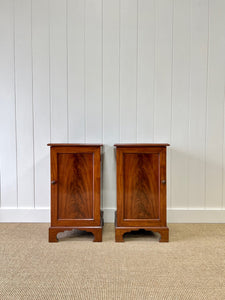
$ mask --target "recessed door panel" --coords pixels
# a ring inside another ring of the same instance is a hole
[[[74,220],[79,219],[83,220],[88,219],[93,219],[93,193],[94,189],[93,172],[93,153],[57,153],[57,161],[58,171],[57,169],[58,177],[57,189],[58,200],[58,215],[57,220],[73,219]]]
[[[166,218],[165,210],[166,200],[166,148],[162,147],[145,147],[132,147],[128,146],[118,147],[117,150],[117,226],[122,227],[134,227],[138,226],[143,227],[156,226],[165,226]]]
[[[123,153],[124,173],[124,216],[124,220],[141,219],[159,219],[159,207],[160,203],[159,198],[160,191],[159,190],[159,174],[160,170],[159,153]]]

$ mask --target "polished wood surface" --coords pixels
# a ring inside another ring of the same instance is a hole
[[[50,143],[48,144],[47,145],[47,146],[56,147],[60,146],[61,147],[72,147],[70,146],[79,147],[93,147],[93,146],[97,147],[101,147],[104,145],[102,144],[94,144],[78,143]]]
[[[159,183],[158,179],[159,177],[159,154],[151,153],[146,154],[144,153],[125,153],[123,157],[124,163],[124,220],[141,219],[159,219]]]
[[[166,143],[161,144],[163,143],[153,143],[155,144],[151,143],[120,143],[113,145],[118,148],[121,147],[127,147],[125,148],[134,147],[166,147],[171,145]]]
[[[93,153],[73,153],[69,154],[59,153],[57,158],[58,160],[58,208],[58,219],[93,219]]]
[[[50,227],[49,230],[49,242],[58,242],[57,235],[59,232],[70,231],[74,229],[77,229],[83,231],[90,232],[94,235],[94,239],[93,242],[102,242],[102,226],[98,226],[100,227]]]
[[[116,242],[124,242],[124,234],[133,231],[137,231],[141,229],[148,231],[156,232],[160,234],[160,237],[159,242],[168,242],[169,240],[169,231],[168,227],[124,227],[126,228],[121,227],[117,227],[115,233],[115,238]]]
[[[150,144],[143,146],[143,144],[132,144],[132,146],[124,144],[118,146],[116,145],[117,169],[117,206],[116,229],[116,241],[122,241],[122,236],[125,232],[129,232],[132,227],[134,230],[143,229],[159,232],[162,236],[161,240],[164,241],[168,240],[168,229],[166,223],[166,144],[154,144],[154,147]]]
[[[100,209],[100,204],[101,188],[100,184],[101,174],[101,146],[91,145],[82,146],[71,144],[65,146],[64,144],[51,144],[51,226],[49,230],[49,241],[51,242],[56,241],[56,236],[54,237],[58,232],[63,231],[67,228],[73,228],[90,231],[95,235],[94,241],[100,241],[99,233],[103,223],[103,218]]]

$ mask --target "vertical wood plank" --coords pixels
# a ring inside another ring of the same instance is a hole
[[[207,73],[207,65],[208,43],[208,5],[206,0],[199,0],[197,1],[191,1],[191,50],[190,73],[191,71],[190,80],[190,97],[189,120],[190,125],[189,130],[189,176],[188,180],[189,184],[189,195],[188,204],[190,208],[198,207],[199,208],[203,208],[205,199],[205,144],[206,108]]]
[[[85,32],[85,96],[86,118],[86,142],[102,142],[102,74],[102,1],[96,0],[85,0],[86,4],[85,11],[86,15]]]
[[[172,21],[173,9],[172,0],[168,1],[162,0],[158,0],[156,3],[156,35],[155,76],[155,91],[154,128],[154,142],[161,142],[165,143],[170,141],[170,133],[171,111],[171,79],[172,57]]]
[[[34,172],[33,123],[33,98],[32,50],[31,23],[31,0],[22,0],[20,1],[15,1],[15,66],[16,100],[16,115],[17,137],[17,150],[18,172],[18,207],[34,207]]]
[[[49,74],[49,5],[48,1],[42,0],[37,1],[33,1],[32,10],[32,37],[33,59],[33,93],[34,115],[34,143],[35,165],[35,207],[49,207],[50,185],[50,172],[49,149],[46,144],[50,141],[50,107]]]
[[[116,166],[113,144],[119,141],[119,16],[120,0],[104,0],[103,3],[103,134],[104,152],[103,175],[103,194],[104,206],[109,208],[116,207]]]
[[[68,0],[68,116],[69,142],[76,142],[80,143],[85,141],[85,94],[84,87],[85,89],[84,71],[85,63],[84,65],[85,53],[85,0]]]
[[[167,176],[171,178],[171,201],[170,206],[173,208],[186,208],[188,205],[188,157],[187,153],[188,145],[188,132],[189,124],[188,113],[189,109],[190,65],[190,2],[185,0],[174,0],[174,7],[173,30],[173,69],[172,92],[172,112],[171,127],[172,131],[171,140],[171,173]]]
[[[137,105],[137,37],[137,28],[138,4],[137,0],[121,0],[121,7],[120,36],[120,137],[121,141],[126,142],[136,142],[137,138],[137,111],[136,113]]]
[[[0,146],[0,207],[17,207],[17,179],[16,146],[15,114],[15,102],[14,79],[14,8],[12,0],[5,0],[0,2],[0,34],[1,38],[0,43],[0,137],[1,135]]]
[[[137,77],[138,75],[137,84],[137,142],[153,142],[154,134],[154,88],[155,46],[155,0],[139,0],[138,19],[138,58]]]
[[[205,207],[210,208],[222,208],[222,182],[223,178],[222,167],[223,151],[224,111],[224,99],[225,57],[224,55],[225,51],[225,31],[224,20],[225,2],[221,0],[210,1],[209,2],[209,44],[208,67],[207,112],[206,139],[206,198]]]
[[[168,149],[168,205],[173,208],[225,208],[225,132],[224,125],[225,33],[224,18],[225,4],[223,0],[93,0],[6,0],[0,0],[0,133],[1,137],[0,158],[0,207],[7,207],[42,207],[49,207],[49,149],[45,146],[49,142],[104,142],[105,148],[103,181],[104,187],[104,207],[110,208],[115,207],[116,191],[114,154],[112,145],[116,142],[170,142],[172,147]],[[17,199],[17,166],[18,168],[18,202]]]
[[[155,16],[156,20],[155,35],[156,35],[155,42],[155,70],[154,75],[155,79],[154,86],[154,142],[170,142],[171,136],[171,99],[172,65],[172,36],[173,14],[173,1],[158,0],[160,1],[155,1]],[[167,175],[167,202],[170,207],[170,189],[171,185],[170,183],[171,177]],[[167,155],[167,174],[170,174],[170,162],[171,150],[172,149],[168,148]]]
[[[224,99],[224,106],[223,123],[223,151],[222,158],[223,156],[222,167],[222,199],[223,197],[222,202],[222,208],[225,209],[225,96]]]
[[[67,110],[68,112],[67,93],[67,0],[50,0],[50,78],[51,100],[51,142],[68,142],[68,127]]]

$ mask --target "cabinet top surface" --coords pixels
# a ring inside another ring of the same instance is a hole
[[[77,143],[50,143],[48,144],[47,145],[47,146],[51,146],[52,147],[56,146],[57,147],[63,146],[64,147],[72,147],[70,146],[75,147],[101,147],[104,145],[102,144],[91,144],[79,143],[81,144]]]
[[[164,143],[163,144],[159,143],[132,143],[124,144],[120,143],[122,144],[118,143],[120,144],[114,144],[115,147],[163,147],[170,146],[170,144]]]

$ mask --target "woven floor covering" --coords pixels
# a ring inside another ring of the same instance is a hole
[[[88,299],[92,300],[105,299],[119,299],[123,300],[142,299],[199,299],[225,299],[225,224],[169,224],[170,232],[170,243],[158,243],[159,235],[150,233],[138,232],[125,235],[125,243],[114,243],[114,225],[105,223],[102,243],[92,243],[93,234],[75,231],[59,233],[61,240],[57,243],[48,243],[48,230],[49,224],[26,224],[0,224],[1,239],[0,244],[0,299]]]

